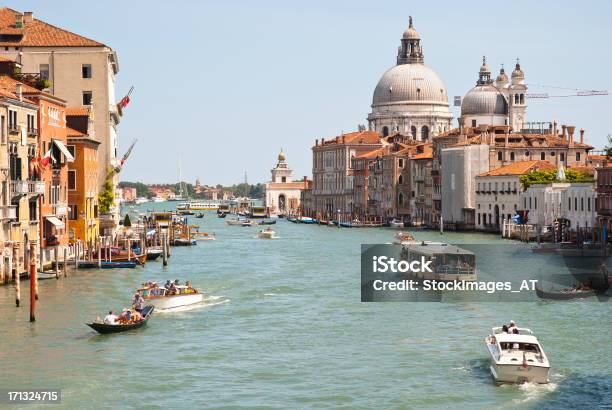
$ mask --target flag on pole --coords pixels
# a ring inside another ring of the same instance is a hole
[[[43,168],[47,166],[49,163],[51,159],[51,149],[49,149],[45,155],[41,158],[40,157],[39,162]]]
[[[137,141],[137,139],[134,139],[134,140],[122,158],[120,162],[121,166],[123,166],[126,160],[127,160],[131,153],[134,146]]]
[[[134,87],[132,86],[128,92],[126,96],[123,97],[117,105],[118,105],[120,109],[122,109],[126,107],[129,104],[130,100],[131,93],[133,92]]]

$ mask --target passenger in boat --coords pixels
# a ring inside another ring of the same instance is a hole
[[[121,314],[118,319],[120,323],[128,323],[131,321],[132,317],[132,313],[130,309],[125,308]]]
[[[164,286],[166,290],[170,290],[172,286],[172,284],[170,280],[167,280]]]
[[[112,309],[104,319],[104,324],[114,325],[117,319],[117,316],[113,314],[113,313]]]
[[[137,292],[134,295],[132,303],[132,306],[136,312],[141,312],[144,306],[144,302],[145,302],[141,294]]]
[[[508,333],[510,334],[514,333],[514,329],[518,329],[516,325],[515,321],[511,320],[508,327]]]
[[[508,326],[504,324],[502,327],[502,333],[508,334]]]
[[[136,311],[135,311],[132,316],[132,321],[135,323],[140,321],[144,318],[143,317],[140,312]]]
[[[186,281],[185,285],[187,286],[187,293],[195,293],[195,289],[193,288],[191,283],[190,281]]]

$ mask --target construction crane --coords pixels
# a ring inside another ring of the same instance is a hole
[[[555,95],[551,95],[547,93],[527,93],[526,98],[530,99],[541,98],[559,98],[578,97],[597,96],[608,95],[608,90],[584,90],[571,88],[550,86],[535,84],[529,84],[527,85],[545,88],[551,88],[563,90],[568,90],[574,92],[572,93]]]

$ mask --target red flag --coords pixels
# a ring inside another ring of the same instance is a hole
[[[44,157],[42,157],[39,161],[42,166],[42,167],[46,167],[49,163],[51,159],[51,150],[48,150]]]
[[[129,104],[130,100],[131,93],[133,92],[134,87],[132,86],[125,97],[123,97],[117,105],[118,105],[120,109],[122,109],[126,107]]]

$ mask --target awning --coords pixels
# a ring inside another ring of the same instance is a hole
[[[57,140],[54,139],[53,142],[58,148],[66,158],[66,162],[74,162],[74,158],[67,148],[61,141]]]
[[[54,216],[46,216],[45,219],[51,223],[57,228],[63,228],[65,223],[58,218]]]

